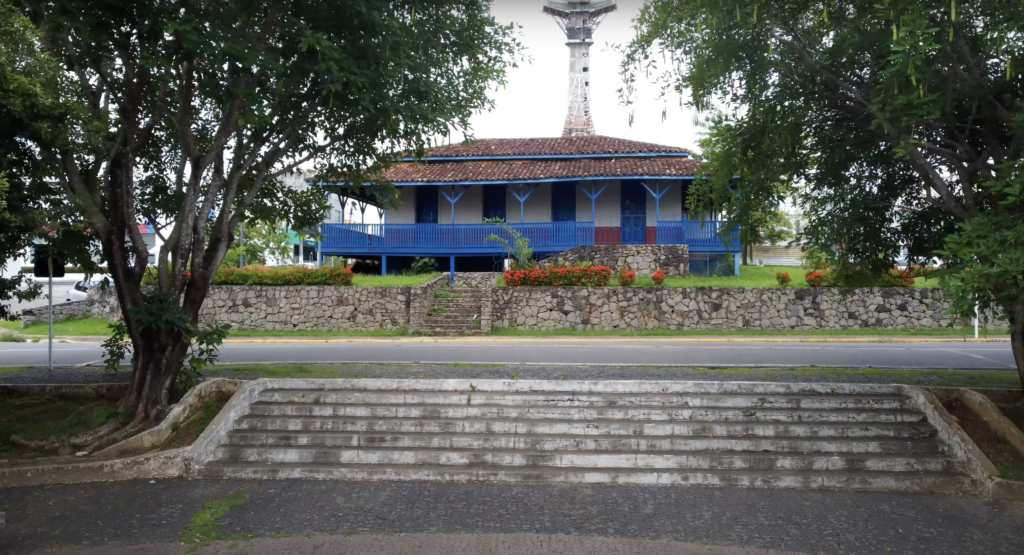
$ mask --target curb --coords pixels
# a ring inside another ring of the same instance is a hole
[[[583,343],[616,341],[649,342],[731,343],[735,342],[752,343],[955,343],[1009,343],[1009,338],[932,337],[883,337],[875,336],[853,337],[799,337],[759,336],[691,337],[653,336],[523,336],[509,337],[505,336],[463,337],[446,336],[430,337],[406,337],[402,336],[382,337],[367,336],[342,338],[293,337],[240,339],[226,339],[223,344],[300,344],[339,343],[343,344],[358,343],[514,343],[537,342],[579,342]],[[62,343],[98,343],[106,339],[98,336],[89,337],[85,336],[74,337],[68,336],[54,341]]]

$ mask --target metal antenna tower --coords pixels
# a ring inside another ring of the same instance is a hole
[[[570,51],[569,82],[569,109],[564,123],[563,136],[568,137],[589,136],[595,133],[590,107],[589,58],[589,50],[593,40],[593,33],[605,15],[618,9],[615,0],[597,0],[559,1],[547,0],[543,9],[544,13],[551,15],[565,33]]]

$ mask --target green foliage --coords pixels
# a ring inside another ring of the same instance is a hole
[[[315,269],[305,267],[281,266],[279,267],[269,267],[220,270],[215,276],[213,282],[216,285],[286,286],[293,285],[319,285],[350,286],[353,282],[353,273],[348,269],[341,267],[327,267]]]
[[[208,328],[201,329],[190,326],[188,334],[190,344],[184,365],[178,375],[176,381],[176,389],[180,397],[202,381],[202,372],[209,366],[215,364],[219,356],[219,349],[230,332],[231,326],[227,324],[223,325],[214,325]]]
[[[437,260],[433,258],[424,258],[417,257],[413,261],[410,267],[409,272],[413,274],[427,274],[436,273],[438,270]]]
[[[122,322],[118,322],[109,324],[110,336],[100,344],[104,350],[104,370],[108,372],[117,372],[129,355],[130,339],[130,335],[127,326]]]
[[[623,97],[631,94],[633,80],[643,72],[661,76],[666,90],[687,91],[692,106],[703,111],[717,105],[734,116],[712,116],[709,141],[713,143],[707,166],[720,199],[728,177],[741,176],[740,196],[762,200],[778,193],[778,183],[803,183],[801,199],[810,222],[804,234],[809,246],[836,253],[832,275],[846,284],[885,278],[905,248],[912,261],[943,255],[949,266],[948,292],[957,315],[972,315],[975,304],[992,307],[1018,331],[1010,335],[1019,372],[1024,381],[1024,246],[1019,239],[1024,209],[1024,75],[1023,4],[1017,0],[983,0],[956,3],[949,0],[883,0],[879,2],[748,2],[740,0],[651,0],[640,10],[635,40],[625,49]]]
[[[512,269],[521,271],[535,268],[537,264],[533,257],[533,250],[528,239],[524,237],[516,230],[499,218],[485,219],[483,222],[497,225],[500,229],[499,233],[494,233],[488,236],[485,241],[499,242],[507,252],[509,257],[512,261]]]
[[[445,307],[441,306],[435,306],[428,309],[428,314],[447,314],[449,310]]]
[[[9,333],[5,333],[0,335],[0,343],[17,343],[24,342],[27,340],[22,336]]]
[[[220,527],[220,522],[231,509],[243,507],[248,503],[248,492],[246,488],[232,493],[225,498],[208,501],[191,518],[189,523],[181,535],[181,542],[186,545],[203,544],[214,541],[225,541],[251,539],[253,536],[249,534],[241,535],[233,535],[226,532]]]

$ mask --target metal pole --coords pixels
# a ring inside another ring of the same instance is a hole
[[[52,355],[53,351],[52,347],[53,343],[53,290],[52,286],[53,272],[53,262],[51,253],[48,248],[47,260],[48,266],[48,283],[49,317],[49,331],[48,354],[48,370],[52,371]]]
[[[239,227],[240,232],[239,239],[239,247],[240,245],[239,254],[239,267],[240,269],[245,266],[244,261],[244,252],[242,248],[244,245],[244,223],[241,223]]]

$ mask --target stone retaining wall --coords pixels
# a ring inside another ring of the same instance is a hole
[[[86,301],[76,301],[57,304],[53,305],[53,321],[58,322],[64,320],[86,318],[92,316],[90,304]],[[21,313],[21,327],[24,328],[37,323],[48,323],[49,319],[49,306],[25,309]]]
[[[938,289],[884,288],[846,291],[827,289],[713,288],[658,288],[500,287],[494,289],[493,316],[494,326],[538,330],[564,329],[597,330],[688,329],[729,330],[749,329],[786,330],[848,329],[869,327],[914,329],[948,327],[951,322],[948,312],[949,304]],[[1005,322],[992,322],[991,329],[1005,327]]]
[[[639,274],[648,276],[656,270],[661,269],[669,276],[686,276],[689,272],[689,254],[687,245],[598,245],[594,246],[580,246],[555,255],[541,263],[543,267],[562,260],[569,266],[582,261],[590,262],[595,266],[610,266],[614,269],[623,268],[635,271]]]
[[[455,278],[455,287],[494,287],[497,279],[501,277],[503,273],[497,272],[457,272]]]

